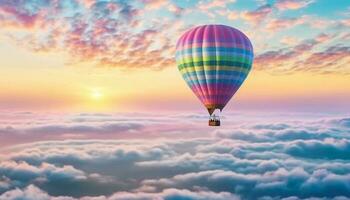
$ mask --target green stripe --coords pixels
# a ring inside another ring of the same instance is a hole
[[[247,58],[243,57],[233,56],[207,56],[203,57],[191,57],[179,59],[178,62],[183,64],[184,63],[197,62],[201,62],[220,61],[224,61],[239,62],[243,63],[250,64],[252,63],[252,59]]]
[[[176,55],[180,55],[197,53],[210,52],[223,52],[238,53],[250,55],[252,56],[253,54],[252,50],[249,48],[243,48],[227,47],[217,46],[219,47],[213,46],[209,46],[211,47],[190,47],[183,49],[179,49],[176,53]]]
[[[218,60],[220,61],[214,60],[210,60],[212,61],[205,61],[193,62],[183,63],[178,65],[178,69],[180,70],[184,68],[200,66],[231,66],[242,67],[248,69],[252,66],[251,65],[250,63],[239,62],[231,61],[224,61]]]
[[[195,67],[191,67],[187,68],[179,69],[181,73],[182,74],[194,72],[209,71],[213,70],[220,71],[232,71],[248,73],[250,71],[250,67],[249,69],[241,68],[243,67],[231,66],[197,66]]]

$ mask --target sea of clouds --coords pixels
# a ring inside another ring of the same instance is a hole
[[[190,199],[260,199],[264,200],[277,199],[293,200],[300,199],[350,199],[350,118],[342,116],[307,114],[290,115],[286,114],[269,116],[263,115],[247,115],[243,113],[227,114],[222,120],[224,125],[219,128],[208,127],[206,115],[170,115],[164,116],[136,114],[120,115],[113,114],[41,115],[30,113],[7,114],[7,118],[2,118],[0,129],[0,139],[5,147],[1,148],[0,173],[0,199],[53,200],[90,199],[103,200],[164,199],[169,200]]]

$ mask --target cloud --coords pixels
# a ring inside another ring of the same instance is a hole
[[[86,179],[85,173],[79,170],[78,170],[71,166],[69,166],[57,167],[51,164],[45,163],[43,163],[39,166],[34,166],[30,165],[25,162],[3,162],[1,168],[2,174],[7,175],[9,178],[16,179],[18,178],[25,181],[28,180],[41,176],[44,174],[49,178],[56,178],[61,179],[59,178],[70,179]]]
[[[222,8],[223,8],[228,5],[226,4],[234,3],[235,1],[236,0],[231,0],[227,1],[223,0],[215,0],[207,2],[205,1],[200,1],[197,6],[198,6],[199,9],[204,12],[208,12],[208,10],[215,8],[221,7]]]
[[[346,74],[348,74],[347,72],[349,71],[348,67],[350,62],[350,47],[346,46],[330,46],[332,47],[328,47],[325,51],[316,52],[312,54],[306,59],[304,63],[307,67],[305,70],[313,72],[318,71],[322,68],[324,73],[331,73],[335,71],[340,71]],[[303,70],[299,67],[295,67],[296,70]]]
[[[348,74],[348,63],[350,62],[349,51],[349,47],[340,45],[330,46],[326,45],[338,40],[336,37],[328,34],[321,33],[312,39],[304,40],[296,44],[294,44],[290,47],[283,48],[278,50],[267,51],[261,54],[257,55],[254,61],[254,67],[258,70],[267,70],[273,73],[280,74],[289,74],[299,72],[309,72],[323,74],[333,73],[344,74]],[[278,23],[270,26],[270,28],[275,29],[283,28],[277,24],[286,22],[289,20],[277,22],[272,20],[271,24]],[[295,19],[291,19],[294,20],[299,20]]]
[[[301,120],[275,121],[271,119],[262,121],[255,121],[250,118],[246,123],[234,123],[230,126],[208,134],[203,133],[201,138],[150,139],[116,140],[84,140],[46,141],[15,146],[3,150],[10,153],[2,155],[0,163],[0,199],[30,198],[57,199],[175,199],[179,198],[190,199],[339,199],[350,197],[350,167],[349,163],[350,147],[350,138],[348,134],[348,117],[328,117],[311,120]],[[92,120],[101,118],[113,120],[113,115],[83,114],[78,116]],[[186,133],[193,131],[200,133],[201,129],[192,126],[186,129]],[[183,117],[173,116],[168,119],[178,119]],[[197,120],[191,116],[188,120]]]
[[[343,127],[348,128],[350,128],[350,118],[344,118],[339,120],[334,119],[336,120],[330,120],[330,123],[333,124]]]
[[[39,165],[33,165],[29,164],[24,161],[18,161],[20,162],[12,161],[5,161],[1,162],[0,169],[0,175],[1,173],[0,181],[6,184],[4,188],[0,188],[1,193],[17,187],[23,187],[31,183],[36,183],[37,185],[41,185],[50,184],[55,185],[61,182],[68,184],[74,185],[76,183],[86,182],[91,180],[95,181],[99,180],[100,176],[96,174],[91,176],[88,174],[69,165],[58,166],[44,162]]]
[[[145,5],[145,9],[149,9],[151,10],[155,9],[159,9],[163,6],[167,5],[169,2],[166,0],[153,0],[155,1],[149,0],[145,0],[143,1]]]
[[[193,122],[196,121],[202,121],[207,119],[206,113],[189,115],[174,115],[135,113],[118,113],[112,114],[90,113],[84,113],[72,115],[52,114],[45,115],[30,113],[11,113],[3,112],[1,114],[0,137],[0,146],[4,147],[16,144],[20,144],[46,140],[86,139],[101,139],[150,138],[163,138],[166,134],[168,138],[194,137],[198,137],[195,131],[183,132],[183,130],[188,130],[189,127],[193,128],[197,127],[208,134],[209,130],[202,126]],[[181,124],[181,126],[175,126],[175,124]]]
[[[220,138],[227,138],[251,142],[269,142],[288,141],[303,140],[301,141],[314,140],[323,140],[328,138],[345,139],[349,138],[345,135],[341,134],[343,131],[339,131],[339,127],[344,130],[343,124],[346,123],[346,119],[333,119],[335,120],[325,121],[330,125],[326,126],[320,126],[318,127],[315,125],[296,124],[276,123],[256,124],[248,126],[244,126],[239,128],[234,131],[230,131],[226,130],[222,131],[218,131],[214,134]],[[323,122],[318,122],[317,125]]]
[[[251,11],[246,11],[242,13],[241,12],[241,17],[245,20],[256,25],[261,23],[272,11],[272,6],[268,4],[261,6],[256,9],[257,10]]]
[[[314,2],[314,0],[277,0],[275,4],[276,7],[281,10],[292,10],[299,9],[305,7]]]
[[[12,190],[5,193],[0,196],[0,198],[1,200],[10,199],[16,199],[39,200],[46,200],[50,199],[49,195],[46,194],[36,187],[32,185],[30,185],[23,191],[19,189]]]
[[[43,134],[48,133],[52,134],[77,133],[102,133],[100,134],[107,133],[105,134],[112,133],[116,133],[124,131],[132,130],[136,130],[142,128],[142,124],[130,123],[111,123],[107,124],[103,124],[99,126],[79,125],[71,125],[73,126],[65,125],[52,125],[44,126],[32,127],[28,129],[22,130],[17,130],[23,134]],[[7,126],[6,130],[12,130],[11,132],[16,131],[12,128]]]
[[[337,140],[331,139],[326,139],[323,141],[317,141],[313,140],[309,141],[298,141],[294,143],[288,145],[285,150],[288,154],[295,156],[303,157],[308,158],[313,158],[336,159],[343,159],[347,160],[350,159],[350,141],[346,139]]]
[[[115,120],[111,122],[78,122],[66,123],[59,121],[53,123],[49,122],[46,124],[34,124],[29,126],[27,125],[10,124],[0,128],[0,137],[3,138],[1,142],[3,146],[7,146],[15,143],[19,144],[20,143],[32,141],[39,141],[44,138],[47,140],[68,139],[77,138],[88,138],[92,137],[99,138],[105,138],[112,135],[116,137],[124,135],[131,135],[134,133],[139,133],[143,129],[144,129],[147,122],[142,123],[138,122],[128,122]]]
[[[69,0],[64,2],[56,1],[27,1],[23,3],[20,1],[0,1],[0,22],[5,32],[0,33],[7,39],[15,42],[18,46],[29,49],[36,52],[65,52],[69,54],[69,59],[67,63],[75,64],[82,62],[89,62],[97,65],[110,66],[124,68],[147,68],[159,69],[174,63],[172,56],[173,49],[170,46],[171,42],[165,33],[167,32],[182,31],[180,30],[172,30],[171,26],[175,25],[174,18],[163,23],[153,22],[150,26],[142,25],[140,19],[143,15],[143,10],[128,1],[81,1]],[[172,13],[178,17],[183,10],[175,4],[168,3],[168,12]],[[153,1],[147,1],[144,6],[153,8],[160,5]],[[22,34],[18,34],[12,28],[16,28]],[[51,16],[47,13],[55,13]],[[136,32],[132,29],[140,29]],[[168,49],[168,53],[162,49]],[[155,42],[154,38],[158,38]]]
[[[3,26],[17,27],[22,28],[32,28],[40,24],[44,18],[43,16],[46,14],[47,8],[51,4],[44,1],[28,1],[24,2],[18,1],[11,1],[5,0],[0,2],[0,16],[2,16],[0,22]],[[31,4],[34,7],[30,7]]]
[[[139,192],[135,193],[123,192],[116,193],[108,197],[103,196],[93,197],[83,197],[78,199],[85,200],[151,200],[155,199],[159,200],[174,199],[203,200],[228,200],[226,199],[234,200],[238,200],[239,198],[232,194],[223,192],[219,193],[210,192],[210,191],[193,192],[186,190],[168,189],[158,193],[145,193]],[[38,200],[77,200],[77,198],[67,197],[63,196],[55,197],[49,195],[43,191],[33,185],[29,185],[28,187],[23,190],[17,189],[9,191],[0,196],[0,200],[5,199],[15,199]]]
[[[267,23],[266,28],[271,31],[277,31],[282,29],[291,28],[294,26],[302,24],[306,22],[307,21],[303,18],[276,18],[271,20]]]
[[[50,114],[46,115],[30,113],[11,113],[3,112],[1,114],[0,137],[0,146],[7,146],[13,144],[19,144],[32,141],[49,140],[55,139],[92,138],[96,139],[110,137],[112,136],[122,138],[126,136],[142,136],[147,137],[151,135],[156,136],[161,135],[153,131],[165,129],[170,132],[173,126],[174,131],[179,130],[172,125],[174,122],[183,121],[183,130],[188,126],[193,126],[193,122],[185,120],[186,116],[168,115],[158,115],[139,113],[118,113],[112,114],[90,113],[84,113],[72,115]],[[201,119],[207,118],[204,114],[200,114]]]
[[[303,168],[295,168],[288,171],[284,168],[280,168],[275,171],[262,174],[251,174],[247,175],[234,172],[218,170],[208,171],[204,171],[197,173],[189,173],[175,176],[171,178],[156,180],[151,180],[145,181],[145,184],[162,188],[163,187],[190,188],[194,185],[202,187],[207,187],[214,191],[229,191],[233,193],[237,193],[242,194],[244,199],[256,199],[262,196],[283,197],[287,197],[293,195],[297,195],[302,198],[310,196],[321,197],[334,197],[340,194],[348,196],[349,185],[346,180],[350,177],[347,175],[336,175],[325,170],[317,170],[311,173],[306,172]],[[334,188],[331,193],[325,188]]]

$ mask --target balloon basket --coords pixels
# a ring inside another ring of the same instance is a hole
[[[220,126],[220,121],[218,120],[219,121],[215,121],[209,120],[209,126]]]
[[[219,116],[211,115],[209,119],[208,125],[211,126],[220,126],[220,120]]]

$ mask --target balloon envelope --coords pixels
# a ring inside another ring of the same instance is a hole
[[[240,87],[251,69],[253,58],[253,48],[251,43],[247,37],[243,33],[236,29],[225,25],[203,25],[191,29],[183,34],[178,40],[176,48],[176,59],[179,71],[191,89],[205,106],[211,115],[216,108],[222,110],[228,102]]]

